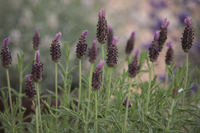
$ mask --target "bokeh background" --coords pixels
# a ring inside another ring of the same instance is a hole
[[[155,31],[160,29],[164,19],[167,18],[170,22],[168,29],[168,37],[167,42],[170,41],[173,43],[175,51],[175,66],[182,66],[185,59],[185,54],[182,50],[181,45],[181,38],[185,25],[183,21],[188,16],[192,16],[195,36],[194,45],[189,54],[189,59],[192,68],[198,67],[200,63],[199,57],[200,55],[200,16],[200,0],[178,0],[174,1],[160,0],[0,0],[0,38],[1,42],[0,47],[2,47],[4,38],[10,37],[11,41],[9,45],[13,61],[10,70],[10,77],[11,87],[17,90],[19,89],[19,74],[15,66],[18,61],[17,58],[17,53],[21,52],[25,53],[24,67],[34,58],[34,52],[32,44],[32,38],[34,35],[34,29],[38,28],[41,39],[40,51],[41,55],[40,61],[43,62],[44,66],[43,79],[41,83],[42,89],[54,89],[54,63],[51,59],[50,54],[50,48],[51,42],[59,31],[63,32],[60,41],[61,47],[63,52],[63,42],[70,42],[71,46],[71,51],[69,69],[79,64],[75,54],[76,44],[83,31],[87,29],[89,32],[86,41],[90,48],[93,40],[96,39],[96,26],[98,19],[98,13],[103,7],[106,11],[106,17],[108,24],[113,27],[115,36],[119,36],[121,41],[117,44],[119,52],[119,62],[124,61],[126,57],[125,52],[125,47],[128,39],[132,31],[136,31],[135,48],[143,49],[147,50],[153,39]],[[156,74],[158,74],[161,81],[165,73],[165,61],[164,61],[167,48],[165,46],[156,63]],[[0,65],[0,88],[7,85],[5,69]],[[82,62],[84,75],[89,69],[89,65],[88,56],[86,55]],[[77,71],[72,72],[73,78],[73,87],[78,87],[78,75]],[[65,60],[64,53],[60,60],[63,65],[65,64]],[[122,72],[124,65],[120,65],[116,71]],[[58,84],[62,86],[62,81],[60,75]],[[31,73],[31,67],[24,73],[29,74]],[[194,71],[194,81],[197,76]],[[97,63],[101,57],[101,52],[97,61]],[[25,84],[24,82],[23,92],[25,88]],[[102,46],[98,43],[99,48]]]

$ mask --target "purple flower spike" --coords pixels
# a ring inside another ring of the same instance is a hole
[[[36,33],[38,33],[38,29],[36,27],[35,32]]]
[[[113,36],[113,39],[112,44],[116,45],[117,41],[118,43],[120,39],[121,38]]]
[[[141,50],[137,49],[135,51],[135,57],[138,57],[140,53],[140,51]]]
[[[99,64],[97,66],[98,71],[99,70],[104,66],[105,62],[105,61],[100,60]]]
[[[112,32],[113,32],[113,27],[109,25],[108,27],[109,33]]]
[[[101,20],[104,16],[105,19],[105,9],[101,9],[99,13],[99,17]]]
[[[167,28],[170,23],[171,22],[167,21],[167,18],[165,18],[164,23],[164,28]]]
[[[5,38],[3,42],[4,46],[8,45],[10,41],[10,38]]]
[[[59,33],[56,34],[55,39],[57,42],[59,40],[62,35],[60,31]]]
[[[93,45],[96,45],[97,41],[98,40],[93,40]]]
[[[136,34],[136,32],[134,30],[131,34],[131,38],[134,38]]]
[[[30,81],[29,82],[31,81],[28,75],[26,75],[26,81]]]
[[[158,30],[157,30],[154,36],[154,40],[158,40],[160,31]]]
[[[166,45],[168,48],[172,48],[173,45],[172,42],[167,42]]]
[[[190,26],[192,22],[192,17],[189,17],[189,16],[183,21],[189,26]]]
[[[36,59],[37,62],[39,62],[40,54],[39,50],[35,51],[37,52]]]
[[[86,37],[88,34],[89,33],[88,30],[84,30],[82,34],[82,37]]]

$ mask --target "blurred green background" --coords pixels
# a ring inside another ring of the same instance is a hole
[[[10,77],[11,87],[17,90],[19,89],[19,74],[15,66],[17,62],[17,53],[21,52],[25,53],[25,57],[24,66],[28,64],[34,57],[34,52],[32,44],[32,38],[34,35],[34,29],[38,28],[41,39],[40,51],[41,55],[40,61],[44,64],[43,73],[43,79],[41,83],[42,90],[49,89],[54,89],[54,63],[51,59],[50,54],[50,48],[51,42],[59,31],[63,32],[60,41],[62,51],[61,62],[65,66],[65,59],[63,51],[63,43],[67,41],[71,43],[71,51],[69,69],[79,64],[75,54],[76,44],[83,30],[88,30],[89,34],[86,38],[86,43],[88,44],[88,48],[92,46],[92,42],[96,37],[96,26],[98,19],[98,13],[104,7],[106,11],[106,17],[108,24],[114,28],[114,35],[120,37],[120,41],[117,45],[119,50],[119,62],[123,61],[126,56],[124,52],[126,43],[132,31],[136,31],[136,35],[135,48],[143,49],[147,49],[153,38],[155,31],[159,29],[164,19],[167,18],[170,22],[168,29],[168,37],[167,42],[170,41],[174,44],[176,65],[180,66],[184,63],[185,54],[182,50],[181,45],[181,39],[185,24],[182,22],[187,16],[191,16],[193,19],[193,25],[195,33],[194,45],[189,55],[194,67],[200,65],[200,62],[198,58],[200,55],[200,38],[199,40],[200,19],[199,15],[200,11],[200,1],[196,0],[180,0],[176,1],[156,0],[94,0],[32,0],[0,0],[0,39],[2,42],[0,47],[2,47],[4,38],[10,37],[11,41],[9,45],[13,60],[11,68],[9,69],[10,73]],[[165,55],[167,48],[165,46],[158,59],[155,73],[161,75],[165,73]],[[0,88],[7,85],[5,69],[0,65]],[[89,69],[89,65],[88,56],[86,55],[82,62],[83,66],[83,73],[86,74]],[[73,87],[78,87],[78,75],[77,71],[72,72],[73,78]],[[116,71],[122,72],[124,65],[120,65]],[[60,75],[58,84],[62,86],[62,81]],[[31,73],[31,67],[24,73],[29,74]],[[97,61],[98,63],[101,57],[101,53],[99,53],[99,57]],[[146,80],[148,76],[144,76],[144,80]],[[23,92],[25,88],[25,84],[24,82]],[[98,43],[99,48],[102,47]]]

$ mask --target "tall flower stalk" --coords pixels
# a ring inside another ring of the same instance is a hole
[[[42,122],[41,114],[40,99],[40,94],[39,87],[38,85],[41,80],[42,80],[43,65],[44,64],[39,61],[40,57],[40,55],[39,50],[35,51],[37,52],[36,59],[32,66],[32,74],[31,72],[34,83],[35,81],[37,95],[38,107],[39,122],[40,124],[41,133],[43,133]]]
[[[94,62],[95,64],[97,58],[98,50],[97,45],[96,47],[97,40],[94,40],[93,43],[92,47],[89,49],[89,60],[91,64],[90,63],[90,67],[89,80],[88,78],[89,82],[89,86],[88,90],[89,88],[88,97],[88,102],[86,116],[85,129],[85,133],[89,132],[88,131],[88,118],[89,120],[88,116],[90,107],[90,99],[91,91],[92,77],[92,73],[94,65]]]
[[[56,34],[55,38],[52,42],[51,44],[50,51],[51,58],[55,63],[55,85],[56,101],[56,109],[58,109],[58,95],[57,80],[57,62],[59,62],[61,56],[60,45],[58,41],[62,35],[60,31],[59,33]],[[58,123],[57,112],[56,113],[56,133],[57,131],[57,127]]]
[[[95,133],[98,133],[98,125],[97,116],[98,114],[97,101],[98,103],[97,98],[97,89],[98,91],[101,87],[102,77],[102,73],[101,69],[102,69],[105,63],[105,61],[100,60],[100,61],[95,70],[93,73],[92,78],[92,88],[95,92]]]
[[[120,38],[118,37],[114,37],[113,35],[113,38],[112,45],[109,46],[107,50],[107,62],[106,62],[108,66],[109,67],[110,67],[109,81],[108,85],[107,94],[107,98],[106,103],[107,101],[105,116],[105,118],[107,118],[107,114],[109,107],[110,90],[111,83],[112,71],[113,67],[117,65],[118,50],[116,45],[117,43],[118,41],[119,43]]]
[[[36,129],[37,133],[39,133],[39,129],[38,114],[38,109],[35,105],[34,101],[36,94],[35,88],[33,84],[31,79],[30,79],[28,75],[26,75],[26,89],[25,90],[27,98],[32,101],[33,104],[32,107],[35,108],[35,112],[36,124]]]
[[[3,42],[4,45],[2,49],[1,54],[2,66],[6,69],[7,81],[8,88],[9,98],[11,110],[12,118],[14,117],[13,114],[13,110],[12,99],[10,85],[9,71],[8,69],[11,65],[12,60],[11,53],[9,49],[8,45],[10,41],[10,38],[5,38]]]
[[[168,82],[168,67],[171,63],[173,61],[174,53],[173,46],[172,48],[173,44],[171,42],[167,42],[169,43],[166,43],[166,45],[168,48],[167,52],[166,53],[166,57],[165,61],[166,67],[166,74],[165,87],[164,85],[165,93],[166,91],[167,87],[166,89]]]
[[[182,40],[181,42],[182,48],[186,54],[186,71],[185,80],[184,89],[188,88],[187,87],[188,73],[188,53],[191,49],[193,44],[194,35],[194,31],[192,27],[191,26],[192,22],[192,18],[191,17],[187,17],[184,21],[187,26],[185,28],[183,33],[183,37],[181,38]],[[185,94],[185,92],[183,92],[182,103],[182,107],[183,105]]]
[[[160,28],[160,34],[158,40],[159,48],[159,52],[161,52],[163,48],[164,44],[167,39],[167,27],[169,26],[170,22],[166,20],[168,19],[166,18],[165,17],[163,24]]]
[[[149,58],[152,63],[151,62],[151,67],[149,71],[149,81],[147,95],[147,99],[145,107],[145,112],[147,115],[149,102],[150,96],[151,82],[153,67],[153,61],[154,63],[157,59],[159,54],[159,46],[158,42],[159,34],[160,31],[156,31],[154,38],[154,40],[153,40],[151,45],[149,49]],[[146,123],[146,118],[145,121]]]
[[[130,55],[134,48],[135,37],[136,33],[134,30],[131,34],[130,38],[128,39],[127,44],[125,50],[125,52],[127,56],[128,65],[130,63],[129,58]]]
[[[131,64],[130,63],[128,67],[129,79],[129,84],[128,91],[128,95],[125,100],[123,105],[126,107],[125,118],[124,120],[123,133],[126,133],[126,127],[128,112],[128,107],[131,107],[130,100],[130,94],[132,83],[132,78],[133,78],[137,75],[139,68],[138,70],[139,66],[138,68],[139,64],[138,61],[138,57],[140,53],[140,50],[138,49],[135,50],[135,55],[133,60]]]
[[[101,45],[102,57],[103,62],[104,60],[104,45],[107,41],[108,37],[108,30],[107,21],[105,15],[105,9],[102,8],[99,13],[98,16],[97,31],[96,36],[98,41]],[[104,68],[102,68],[102,81],[101,90],[103,91],[104,75]],[[112,26],[111,29],[112,31]],[[101,100],[100,103],[101,105]]]
[[[79,43],[78,41],[76,48],[77,46],[76,51],[76,55],[79,60],[79,88],[78,103],[78,107],[77,112],[79,113],[80,106],[81,102],[81,60],[84,56],[87,48],[87,46],[85,38],[88,34],[88,30],[84,30],[81,37],[80,36]],[[75,132],[77,132],[78,128],[78,123],[79,119],[77,117],[76,124],[76,128]]]

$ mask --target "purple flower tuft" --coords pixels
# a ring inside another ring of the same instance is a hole
[[[28,75],[26,75],[26,81],[30,81],[29,82],[31,81]]]
[[[186,26],[190,26],[192,22],[192,17],[189,17],[189,16],[183,21],[188,25]]]
[[[96,45],[97,41],[98,40],[93,40],[93,45]]]
[[[108,27],[108,31],[111,32],[113,32],[113,27],[109,25]]]
[[[173,45],[172,42],[167,42],[166,45],[168,48],[172,48]]]
[[[137,49],[135,51],[135,57],[138,57],[140,53],[140,51],[141,50]]]
[[[39,62],[40,57],[40,53],[38,49],[36,52],[37,52],[36,59],[37,62]]]
[[[62,35],[60,31],[59,33],[56,34],[55,39],[57,42],[59,40]]]
[[[131,38],[134,38],[136,34],[136,32],[134,30],[131,34]]]
[[[104,66],[105,62],[105,61],[100,60],[99,64],[97,66],[98,71],[99,70]]]
[[[8,45],[10,41],[10,38],[5,38],[3,42],[4,46]]]
[[[38,33],[38,29],[36,27],[35,32],[36,33]]]
[[[82,37],[86,37],[88,34],[89,33],[88,30],[84,30],[82,34]]]
[[[99,13],[99,17],[101,20],[104,16],[105,19],[105,9],[102,8]]]
[[[155,41],[158,40],[160,31],[158,30],[157,30],[154,36],[154,39]]]
[[[171,22],[167,21],[167,18],[165,18],[164,23],[164,28],[167,28],[170,23]]]
[[[116,45],[117,41],[118,43],[120,39],[121,38],[113,36],[113,39],[112,44]]]

